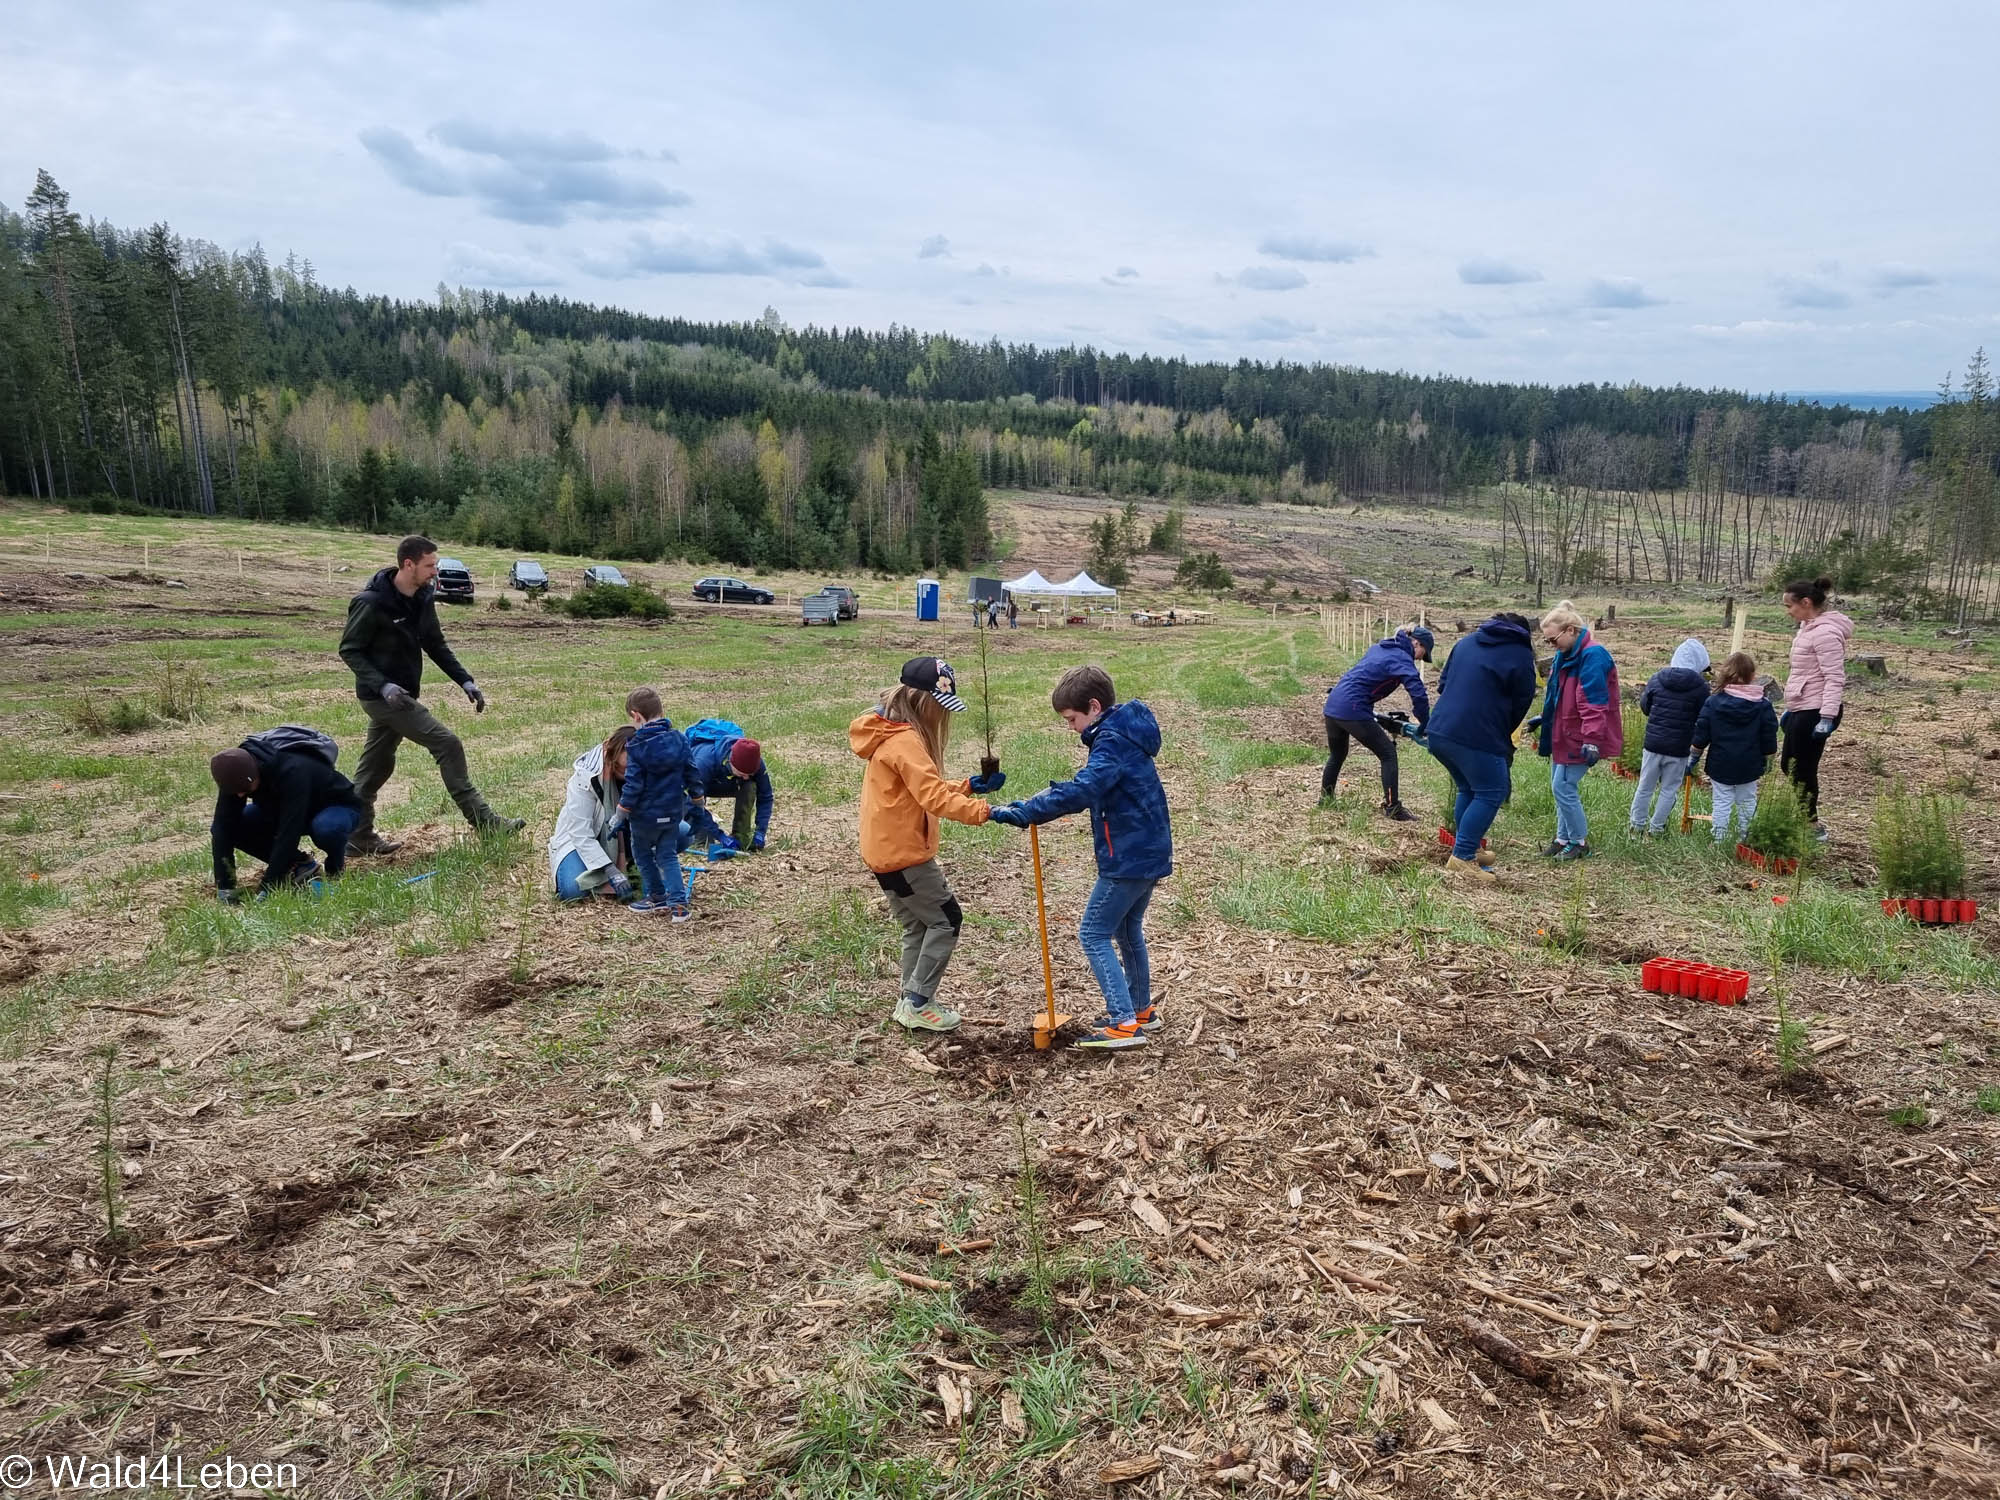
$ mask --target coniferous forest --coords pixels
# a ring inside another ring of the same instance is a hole
[[[1983,353],[1930,410],[1869,412],[1682,387],[1517,385],[1303,364],[1220,363],[962,340],[905,329],[792,329],[772,310],[753,323],[692,323],[568,301],[439,288],[435,302],[405,302],[320,285],[309,262],[228,253],[159,225],[135,232],[84,218],[44,172],[18,215],[0,207],[0,492],[68,503],[430,531],[465,542],[648,559],[676,556],[771,568],[967,566],[991,553],[987,489],[1028,488],[1205,502],[1417,500],[1498,508],[1500,540],[1485,561],[1494,580],[1747,583],[1785,567],[1831,566],[1853,587],[1886,584],[1929,613],[1991,613],[2000,556],[2000,413]]]

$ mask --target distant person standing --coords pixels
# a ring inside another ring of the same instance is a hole
[[[1646,720],[1641,769],[1629,816],[1630,831],[1641,836],[1665,833],[1690,761],[1695,726],[1710,693],[1706,675],[1711,663],[1707,649],[1698,639],[1688,637],[1675,649],[1669,666],[1651,677],[1641,692],[1638,705]]]
[[[1828,741],[1844,716],[1845,648],[1855,629],[1851,617],[1825,606],[1833,579],[1823,576],[1810,580],[1793,580],[1784,588],[1784,607],[1798,625],[1790,651],[1790,674],[1785,685],[1780,766],[1797,787],[1818,839],[1825,841],[1828,832],[1819,820],[1819,765]]]
[[[997,597],[987,600],[987,618],[986,622],[988,628],[997,628],[1000,608],[1000,603]]]
[[[412,535],[399,542],[396,566],[382,568],[352,600],[338,652],[355,675],[356,695],[371,724],[356,769],[354,788],[363,810],[361,825],[349,839],[349,851],[361,855],[390,853],[400,846],[374,829],[375,801],[395,767],[397,747],[407,739],[420,745],[435,759],[447,791],[474,831],[513,833],[524,827],[523,820],[496,814],[471,782],[463,742],[419,701],[423,659],[426,655],[463,689],[476,712],[483,713],[488,700],[445,642],[436,616],[432,582],[437,571],[437,545],[426,536]]]
[[[1556,650],[1545,695],[1538,751],[1551,761],[1551,782],[1557,813],[1556,837],[1544,851],[1547,857],[1567,861],[1589,858],[1588,827],[1580,789],[1584,776],[1601,758],[1618,756],[1623,746],[1623,727],[1616,667],[1610,652],[1594,639],[1584,618],[1570,601],[1561,600],[1541,620],[1543,639]]]
[[[1006,611],[1009,629],[1018,629],[1018,603],[1010,593],[1007,597]]]

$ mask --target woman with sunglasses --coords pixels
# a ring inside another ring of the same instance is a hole
[[[1616,758],[1622,749],[1623,731],[1616,666],[1609,651],[1594,639],[1582,614],[1566,599],[1548,611],[1540,623],[1543,640],[1556,651],[1545,695],[1537,752],[1552,762],[1551,782],[1557,810],[1557,834],[1543,854],[1565,862],[1591,857],[1580,787],[1585,773],[1603,757]]]

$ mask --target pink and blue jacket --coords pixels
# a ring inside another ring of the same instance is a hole
[[[1537,751],[1557,764],[1584,765],[1583,745],[1594,745],[1602,759],[1615,758],[1623,748],[1623,727],[1616,665],[1610,653],[1586,630],[1554,660],[1545,696]]]

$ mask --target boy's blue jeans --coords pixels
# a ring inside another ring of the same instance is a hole
[[[686,901],[686,891],[677,851],[678,837],[682,824],[678,818],[628,824],[634,861],[642,877],[646,895],[653,900],[680,904]]]
[[[1581,782],[1588,769],[1584,764],[1552,764],[1551,785],[1557,812],[1556,840],[1566,844],[1584,844],[1587,840],[1587,821],[1580,791]]]
[[[1150,1003],[1150,968],[1142,921],[1157,881],[1149,879],[1121,879],[1099,876],[1086,906],[1078,932],[1081,945],[1105,999],[1107,1014],[1113,1023],[1128,1024],[1134,1020],[1138,1008]]]
[[[1450,774],[1456,791],[1454,856],[1463,861],[1473,861],[1500,808],[1511,794],[1511,776],[1507,759],[1503,755],[1478,750],[1432,736],[1426,741],[1431,754]]]

